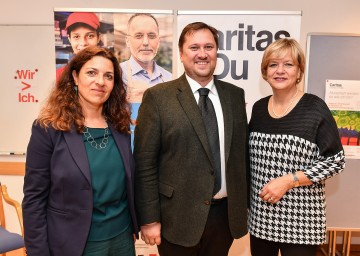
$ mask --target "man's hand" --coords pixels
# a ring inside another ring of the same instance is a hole
[[[152,223],[141,226],[141,238],[146,244],[155,245],[160,245],[161,241],[161,225],[159,222],[156,222]]]

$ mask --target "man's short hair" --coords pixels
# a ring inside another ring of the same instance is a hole
[[[196,31],[205,29],[209,30],[212,34],[216,43],[216,47],[218,48],[218,30],[213,27],[205,23],[201,22],[195,22],[189,24],[183,29],[181,34],[179,38],[178,46],[180,51],[182,51],[182,48],[185,42],[185,37],[188,35],[190,35]]]
[[[152,18],[154,20],[156,24],[158,29],[159,29],[159,25],[157,20],[152,14],[148,13],[135,13],[137,14],[133,14],[129,19],[127,25],[129,29],[130,26],[132,21],[135,17],[144,16]]]

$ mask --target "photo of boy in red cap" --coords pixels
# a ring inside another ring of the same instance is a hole
[[[70,14],[66,24],[66,28],[68,36],[69,41],[75,54],[88,46],[93,46],[97,45],[100,41],[100,23],[99,19],[95,13],[77,12]]]
[[[95,46],[99,44],[101,40],[100,27],[100,23],[99,19],[95,13],[85,12],[74,12],[69,15],[67,19],[66,24],[65,30],[67,31],[68,41],[69,41],[73,51],[73,54],[76,54],[83,49],[89,46]],[[59,79],[62,73],[66,66],[66,64],[56,70],[56,80],[60,80]]]

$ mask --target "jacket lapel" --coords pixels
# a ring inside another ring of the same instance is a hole
[[[110,122],[109,124],[109,128],[111,131],[113,137],[121,155],[125,170],[126,174],[126,177],[130,179],[131,181],[131,173],[129,159],[130,159],[129,154],[132,151],[126,148],[130,145],[130,144],[126,142],[126,139],[129,139],[130,141],[130,137],[128,138],[125,138],[125,136],[117,131],[116,130]]]
[[[183,74],[178,80],[178,84],[176,85],[178,89],[178,93],[177,97],[182,107],[194,129],[199,138],[208,157],[210,161],[214,166],[212,158],[211,148],[208,142],[206,132],[199,108],[197,104],[190,86],[187,81],[185,74]]]
[[[218,92],[222,108],[224,122],[224,126],[225,148],[225,163],[226,165],[229,157],[233,131],[233,115],[231,105],[232,105],[231,98],[232,100],[231,94],[229,90],[226,90],[226,84],[223,83],[219,80],[214,79],[214,82]]]
[[[63,132],[65,140],[68,145],[69,150],[74,160],[90,185],[91,185],[91,179],[90,170],[89,166],[88,159],[84,143],[82,138],[82,134],[77,133],[75,128],[74,128],[69,132]]]
[[[63,133],[71,155],[88,182],[91,186],[91,179],[90,168],[88,163],[88,159],[86,151],[82,137],[82,134],[78,134],[74,128],[69,132]],[[131,173],[129,159],[128,150],[126,150],[127,143],[124,142],[124,137],[115,130],[113,126],[109,123],[109,127],[122,157],[124,164],[126,175],[131,181]]]

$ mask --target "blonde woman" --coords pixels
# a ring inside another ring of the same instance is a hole
[[[248,224],[250,235],[252,256],[277,256],[280,249],[282,256],[306,256],[316,255],[317,245],[324,243],[326,236],[325,209],[325,180],[341,172],[345,166],[344,153],[335,122],[326,104],[317,96],[305,93],[298,88],[298,84],[303,77],[305,66],[305,57],[299,44],[294,39],[281,39],[271,43],[264,53],[261,66],[262,75],[272,88],[273,95],[264,98],[255,103],[253,107],[251,120],[249,125],[250,133],[249,147],[250,153],[251,188],[251,204]]]

